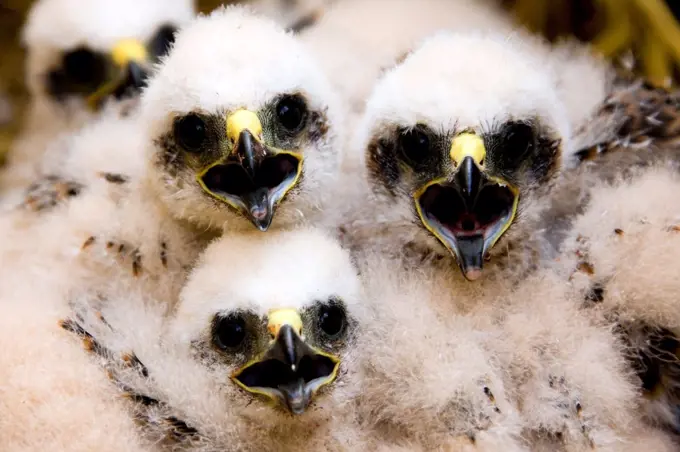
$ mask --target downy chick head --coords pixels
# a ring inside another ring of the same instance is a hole
[[[77,0],[39,0],[31,7],[23,32],[23,40],[28,50],[27,67],[28,87],[36,102],[45,102],[60,112],[60,107],[70,113],[72,108],[81,109],[85,108],[96,109],[109,99],[120,99],[136,95],[144,85],[154,63],[167,53],[173,41],[176,30],[194,16],[194,0],[147,0],[142,2],[133,0],[93,0],[85,2]]]
[[[142,98],[142,111],[154,144],[150,151],[150,171],[162,197],[174,215],[204,227],[214,227],[268,230],[274,219],[277,226],[298,222],[319,207],[327,185],[337,169],[337,153],[334,145],[335,99],[327,81],[313,59],[296,39],[268,19],[258,17],[244,7],[226,7],[200,18],[179,33],[172,52],[151,81]]]
[[[456,259],[466,278],[472,280],[481,277],[484,259],[499,247],[499,239],[509,236],[508,229],[520,230],[536,194],[558,174],[562,165],[562,150],[567,144],[570,127],[566,111],[557,94],[553,76],[539,56],[531,52],[531,47],[516,39],[493,35],[443,33],[432,37],[378,82],[368,103],[357,146],[363,152],[369,180],[394,222],[400,224],[425,248],[450,252]]]
[[[208,248],[183,291],[170,330],[174,338],[190,349],[190,354],[209,369],[211,377],[237,415],[267,423],[318,421],[336,416],[341,404],[348,402],[355,381],[354,346],[361,314],[359,279],[348,254],[335,242],[318,231],[302,229],[290,232],[274,232],[264,235],[256,231],[237,236],[224,236]]]

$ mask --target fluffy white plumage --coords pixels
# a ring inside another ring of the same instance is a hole
[[[321,207],[336,173],[339,148],[337,135],[341,133],[342,105],[312,57],[294,37],[263,18],[255,18],[247,8],[228,8],[223,12],[215,12],[207,18],[201,18],[179,34],[171,56],[163,64],[142,97],[142,116],[150,141],[155,140],[155,146],[147,146],[147,157],[151,165],[150,171],[163,200],[175,215],[205,227],[221,227],[233,230],[253,227],[249,221],[222,202],[204,192],[196,182],[197,164],[190,153],[174,143],[162,143],[162,139],[172,134],[173,120],[193,112],[200,112],[215,121],[217,127],[224,127],[224,118],[242,108],[258,114],[268,137],[265,144],[286,150],[301,152],[304,158],[302,174],[298,183],[278,206],[273,225],[282,226],[309,220]],[[281,133],[276,122],[275,104],[282,96],[300,94],[305,99],[307,112],[303,128],[290,137]],[[217,132],[220,143],[225,140],[223,128]],[[209,148],[205,153],[223,151]],[[225,148],[234,146],[224,143]]]
[[[2,246],[20,255],[21,250],[40,250],[21,257],[22,261],[34,262],[18,268],[17,272],[34,271],[34,278],[51,265],[73,265],[73,278],[58,284],[73,287],[86,280],[85,285],[100,290],[100,286],[141,282],[160,299],[167,298],[181,286],[181,275],[203,246],[222,229],[253,228],[251,223],[199,187],[194,155],[173,142],[174,117],[196,111],[214,115],[218,121],[237,108],[261,109],[263,103],[270,104],[284,93],[303,92],[308,103],[308,124],[293,145],[305,156],[302,177],[296,189],[278,204],[274,226],[309,220],[326,194],[322,186],[331,182],[338,150],[333,145],[336,111],[333,96],[324,83],[323,76],[293,37],[285,33],[268,20],[257,18],[243,8],[227,8],[199,19],[179,32],[174,50],[159,68],[142,97],[139,109],[122,118],[104,117],[63,141],[64,163],[53,168],[58,178],[45,180],[47,188],[3,219],[9,237],[17,237]],[[274,120],[265,110],[263,118],[265,132],[276,126]],[[59,196],[64,184],[72,184],[78,189],[70,196]],[[223,152],[221,143],[208,143],[214,145],[205,152]],[[122,280],[116,279],[122,272],[128,276]],[[227,135],[223,128],[218,134]]]
[[[535,156],[533,163],[504,170],[495,162],[495,176],[510,177],[520,191],[517,215],[509,229],[490,250],[491,256],[512,253],[518,275],[536,255],[554,255],[555,250],[550,237],[532,232],[543,227],[540,215],[547,207],[543,192],[577,163],[576,153],[588,139],[575,135],[578,128],[601,105],[611,80],[607,67],[584,51],[568,46],[551,51],[541,42],[516,31],[509,35],[482,32],[460,33],[442,32],[428,39],[398,67],[387,72],[376,85],[344,158],[348,163],[341,186],[353,186],[356,197],[348,196],[347,206],[354,214],[342,214],[345,230],[350,231],[357,247],[364,238],[375,244],[383,225],[389,227],[391,233],[383,235],[385,247],[391,248],[394,238],[400,243],[409,243],[420,249],[446,253],[438,240],[424,228],[416,212],[413,194],[427,182],[439,177],[451,177],[455,169],[449,156],[452,137],[468,130],[496,141],[507,122],[528,122],[544,142],[541,149],[528,153],[530,158],[539,152],[548,153],[551,145],[558,147],[546,162]],[[399,134],[417,125],[426,127],[433,135],[433,153],[439,160],[430,162],[426,170],[412,169],[399,153]],[[583,74],[589,74],[589,102],[573,102],[573,93],[578,91]],[[501,141],[498,149],[489,151],[489,159],[504,160],[503,153],[513,155],[514,150],[503,150]],[[494,271],[500,258],[493,258],[484,265],[486,274]],[[565,69],[571,65],[589,69],[580,73]],[[521,241],[521,247],[507,247]]]
[[[123,287],[142,287],[160,299],[169,298],[180,289],[186,265],[193,261],[200,248],[197,236],[172,220],[167,212],[144,185],[144,163],[142,153],[144,138],[135,116],[121,119],[101,118],[73,135],[65,142],[64,165],[57,178],[41,180],[44,189],[29,196],[27,204],[22,205],[0,217],[0,222],[5,239],[0,250],[3,258],[15,264],[3,270],[2,298],[13,298],[12,292],[35,280],[67,299],[80,292],[107,294],[111,290],[118,290]],[[73,189],[72,196],[62,192]]]
[[[362,124],[362,146],[356,149],[364,149],[372,136],[387,126],[411,127],[419,122],[444,131],[472,129],[484,130],[512,118],[521,118],[536,115],[542,118],[546,127],[554,129],[560,136],[569,137],[570,129],[567,111],[556,90],[556,76],[544,68],[545,60],[518,37],[483,33],[455,34],[444,32],[430,38],[403,62],[396,70],[388,71],[372,92]],[[504,70],[492,70],[491,62]],[[442,55],[446,55],[446,61],[441,61]]]
[[[177,0],[165,1],[153,0],[142,2],[123,0],[114,2],[103,0],[95,0],[84,3],[77,0],[38,0],[31,8],[21,37],[31,52],[64,51],[86,44],[95,50],[108,51],[121,39],[128,38],[145,41],[153,35],[159,27],[168,23],[178,25],[184,24],[194,16],[194,2],[190,0]],[[45,63],[36,67],[36,74],[45,70],[48,64]]]
[[[564,244],[564,258],[556,265],[571,282],[577,298],[587,313],[602,322],[616,324],[628,349],[628,358],[637,375],[636,381],[644,397],[641,401],[642,414],[654,425],[659,425],[677,433],[679,427],[677,390],[679,382],[678,337],[680,320],[677,315],[678,267],[680,209],[674,194],[680,185],[677,170],[664,166],[635,171],[633,176],[612,182],[598,182],[591,190],[591,199],[585,211],[576,220]]]
[[[49,391],[69,391],[86,412],[107,409],[113,429],[99,432],[96,421],[80,426],[95,444],[113,431],[126,450],[145,442],[210,451],[236,445],[246,450],[308,449],[313,450],[590,450],[674,450],[677,446],[661,431],[642,426],[636,411],[638,383],[624,359],[629,352],[657,356],[659,344],[650,345],[647,325],[676,333],[675,241],[680,213],[667,211],[678,177],[660,169],[620,186],[597,186],[586,210],[569,230],[564,250],[578,249],[586,264],[564,253],[558,263],[525,278],[532,266],[554,256],[555,243],[542,235],[524,248],[527,231],[544,224],[545,193],[535,180],[523,194],[519,220],[492,254],[507,260],[492,264],[487,279],[472,285],[445,259],[428,256],[416,268],[402,269],[405,245],[438,253],[442,246],[418,224],[410,189],[423,178],[404,163],[386,165],[381,147],[394,130],[424,124],[446,137],[468,128],[484,135],[506,121],[530,118],[546,136],[560,140],[560,153],[551,165],[551,184],[576,163],[576,152],[612,130],[578,129],[603,101],[609,89],[610,73],[601,62],[570,46],[552,50],[523,35],[439,34],[393,69],[388,69],[428,33],[438,28],[507,26],[485,6],[462,2],[424,4],[344,0],[303,36],[354,111],[363,110],[363,99],[382,70],[387,71],[371,96],[347,161],[361,172],[345,175],[345,196],[332,199],[329,223],[342,214],[342,235],[357,253],[364,293],[348,256],[330,239],[314,231],[251,233],[222,237],[205,251],[178,300],[177,294],[198,254],[217,232],[252,229],[250,222],[203,191],[195,181],[202,162],[178,145],[172,130],[177,118],[193,113],[222,119],[240,108],[257,112],[266,129],[273,119],[272,105],[284,94],[302,94],[314,119],[294,147],[305,155],[302,183],[277,209],[277,227],[310,221],[330,197],[344,123],[341,103],[308,51],[283,31],[241,9],[230,8],[199,19],[180,32],[173,53],[160,66],[137,110],[126,118],[104,118],[62,141],[67,158],[54,167],[59,183],[78,188],[67,204],[50,202],[37,223],[34,211],[2,217],[3,259],[16,259],[15,268],[4,272],[0,300],[34,298],[26,283],[40,278],[62,316],[62,301],[76,295],[83,324],[107,350],[102,358],[130,398],[152,397],[151,406],[131,405],[127,414],[111,398],[115,392],[47,325],[55,316],[51,305],[32,326],[50,329],[49,344],[68,355],[68,363],[46,358]],[[343,373],[302,417],[290,417],[252,397],[227,378],[251,356],[226,354],[215,346],[216,315],[247,312],[263,322],[271,308],[305,309],[331,299],[341,299],[356,322],[356,334],[330,348],[342,355]],[[676,379],[650,389],[651,402],[643,402],[644,417],[665,426],[677,427]],[[19,428],[7,444],[64,442],[60,431],[60,417],[32,440]],[[371,19],[372,28],[353,25],[357,35],[340,43],[337,35],[349,16],[373,17],[354,8],[379,13],[387,20]],[[6,324],[7,336],[20,335],[20,351],[42,360],[49,347],[26,338],[21,330]],[[22,369],[12,354],[2,378],[13,383]],[[52,397],[31,378],[17,390]],[[73,390],[76,364],[92,387]],[[141,439],[130,431],[130,415],[147,424]],[[140,358],[152,379],[140,374],[123,356]],[[34,416],[34,404],[17,411],[19,421]],[[620,342],[613,325],[622,326],[631,345]],[[38,42],[46,36],[27,27],[26,38]],[[675,360],[659,371],[677,377]],[[27,239],[42,255],[26,256]],[[348,54],[361,70],[346,72]],[[371,253],[375,243],[394,258]],[[621,195],[632,201],[611,211]],[[3,406],[12,418],[14,409],[9,401]],[[30,317],[21,308],[16,318]],[[93,314],[101,309],[107,322]],[[179,6],[167,14],[183,13]]]
[[[62,451],[85,450],[120,451],[125,450],[137,452],[148,451],[150,446],[140,441],[134,423],[127,413],[125,403],[99,366],[83,353],[81,342],[73,340],[72,336],[58,327],[59,320],[71,313],[62,294],[54,291],[50,284],[34,280],[15,287],[11,297],[4,291],[0,301],[0,305],[7,314],[0,319],[0,345],[2,345],[0,379],[0,439],[3,449],[9,452],[48,450]],[[69,271],[53,267],[48,269],[50,277],[66,277]],[[9,271],[9,265],[3,265],[3,274]],[[21,265],[21,261],[12,261],[17,265]],[[3,289],[8,285],[3,279]]]
[[[57,65],[62,54],[82,46],[94,51],[109,53],[120,40],[127,39],[134,39],[144,43],[149,40],[163,25],[182,26],[194,17],[194,0],[153,0],[142,2],[127,0],[113,2],[105,0],[95,0],[84,3],[74,0],[40,0],[35,3],[29,12],[22,34],[22,39],[27,48],[27,84],[37,109],[43,102],[54,107],[41,116],[42,121],[61,119],[62,115],[57,114],[60,110],[53,100],[49,99],[46,90],[46,78],[50,69]]]
[[[358,258],[366,295],[366,302],[374,311],[374,319],[365,327],[365,333],[360,339],[360,346],[367,371],[359,405],[360,415],[371,434],[395,446],[412,447],[416,450],[492,451],[502,447],[512,451],[528,450],[522,440],[522,423],[513,399],[513,388],[506,386],[503,369],[496,353],[487,347],[502,333],[489,316],[468,314],[457,302],[466,300],[451,296],[457,285],[446,272],[440,273],[425,265],[418,269],[403,269],[401,263],[378,255],[364,256]]]
[[[0,299],[7,303],[28,302],[35,296],[29,289],[37,280],[50,296],[44,302],[51,306],[61,306],[69,300],[88,299],[103,307],[122,298],[130,313],[148,311],[157,313],[155,320],[177,301],[178,291],[185,281],[186,271],[213,234],[205,231],[205,225],[223,226],[194,208],[191,214],[202,220],[203,230],[178,218],[193,218],[184,211],[185,204],[172,213],[161,199],[152,182],[160,182],[159,188],[166,189],[162,175],[152,171],[158,135],[170,133],[169,115],[196,109],[225,115],[229,108],[255,107],[280,93],[276,89],[308,89],[308,99],[331,118],[334,111],[324,109],[323,81],[317,82],[313,65],[292,38],[242,9],[230,8],[199,19],[178,35],[177,50],[164,62],[172,72],[163,70],[152,80],[140,110],[131,111],[128,117],[105,116],[62,141],[64,160],[55,159],[50,167],[58,178],[39,180],[45,190],[33,187],[26,204],[2,217],[2,258],[13,262],[12,268],[3,268]],[[127,430],[130,416],[120,417],[108,391],[77,357],[71,358],[71,344],[61,344],[63,332],[50,333],[44,347],[31,338],[18,349],[39,359],[51,346],[65,361],[45,360],[44,365],[53,377],[43,382],[33,379],[13,388],[19,394],[35,393],[37,402],[51,400],[41,387],[52,389],[59,400],[86,405],[81,415],[102,409],[111,415],[102,419],[111,429],[89,421],[64,432],[82,432],[82,444],[102,442],[130,451],[142,440]],[[61,416],[37,435],[17,428],[9,444],[62,444],[66,439],[58,435],[59,428],[73,418]],[[18,419],[28,419],[36,409],[33,403],[20,410],[8,398],[7,409]],[[307,188],[324,175],[314,173],[315,155],[308,155],[306,170]],[[82,384],[92,386],[65,398],[61,391],[71,391],[79,371],[83,372]],[[18,360],[7,357],[7,379],[21,372]],[[44,309],[45,321],[35,321],[36,328],[56,321],[50,309]],[[334,148],[328,147],[318,158],[333,165]],[[140,334],[147,334],[151,323],[140,325]],[[59,413],[63,405],[55,403],[49,414]],[[176,360],[164,363],[176,372]],[[205,421],[219,431],[223,424]],[[108,434],[120,435],[115,442],[108,439]],[[294,71],[303,64],[308,73]],[[17,334],[17,328],[7,328],[8,333]],[[151,319],[140,314],[138,322]],[[310,196],[316,200],[320,192],[312,192]],[[252,80],[256,73],[262,74],[259,80]],[[202,392],[208,401],[213,394]],[[218,408],[224,408],[225,400],[221,400]],[[188,180],[196,185],[195,175]],[[208,389],[195,380],[199,388]],[[234,435],[230,429],[223,434]]]
[[[497,450],[499,443],[514,450],[535,450],[541,443],[549,450],[588,450],[592,447],[614,451],[637,438],[629,432],[640,425],[635,412],[637,393],[621,346],[617,341],[610,324],[594,325],[575,303],[579,296],[573,293],[560,275],[546,271],[515,284],[500,280],[472,284],[461,281],[457,270],[442,262],[424,262],[417,268],[403,268],[401,263],[375,257],[360,258],[362,279],[368,290],[367,300],[376,310],[375,321],[367,330],[362,347],[369,366],[360,407],[377,432],[394,441],[419,444],[426,450],[442,448],[468,437],[476,439],[468,446],[471,450]]]
[[[541,212],[551,202],[544,191],[570,169],[578,151],[572,139],[581,123],[600,106],[610,78],[605,67],[582,51],[566,48],[551,52],[534,40],[490,34],[442,34],[431,38],[379,81],[367,105],[351,158],[363,163],[372,192],[354,185],[360,196],[351,200],[350,214],[344,216],[341,234],[360,257],[376,246],[417,268],[424,283],[437,288],[437,296],[429,300],[422,289],[411,297],[426,305],[418,309],[442,309],[438,321],[447,316],[490,336],[477,343],[490,355],[485,361],[496,362],[504,396],[519,414],[514,429],[517,444],[532,448],[545,443],[548,449],[587,450],[592,446],[614,451],[635,440],[630,431],[641,427],[635,412],[636,387],[611,324],[594,325],[579,307],[581,298],[570,291],[564,279],[547,269],[527,278],[536,265],[545,267],[557,252],[555,245],[536,225],[542,225]],[[423,226],[414,206],[414,193],[431,179],[452,178],[455,166],[450,160],[451,139],[458,133],[470,130],[484,137],[487,148],[483,167],[520,186],[520,213],[502,242],[493,249],[482,280],[470,284],[453,267],[452,258],[442,255],[441,245]],[[551,142],[559,142],[558,151],[547,162],[540,158],[503,169],[499,162],[525,156],[521,149],[503,148],[502,127],[510,121],[527,121],[538,138],[527,145],[528,154]],[[417,126],[429,129],[429,155],[415,162],[404,155],[399,136]],[[577,86],[577,72],[560,70],[572,61],[590,69],[593,97],[586,106],[571,102],[570,94]],[[456,384],[480,384],[473,373],[445,387],[455,394]],[[395,378],[404,385],[419,386],[423,375]],[[443,344],[446,336],[464,328],[443,328],[435,343]],[[438,393],[433,393],[419,403],[436,402]],[[441,363],[441,350],[432,346],[438,353],[430,360]],[[435,326],[428,325],[426,332],[436,338]],[[426,378],[436,378],[438,372],[430,368]],[[574,211],[581,198],[568,200]],[[393,422],[409,422],[393,413]],[[426,351],[416,351],[419,359]],[[404,393],[417,393],[410,388]],[[347,178],[356,181],[356,174]]]
[[[180,302],[170,313],[129,294],[111,300],[100,307],[85,298],[74,309],[82,314],[78,321],[94,338],[100,349],[107,348],[105,363],[124,392],[130,395],[129,414],[140,422],[142,435],[153,443],[162,444],[173,450],[221,450],[232,448],[245,451],[304,450],[369,450],[356,422],[353,401],[360,389],[360,363],[356,341],[366,323],[368,312],[362,304],[361,286],[348,254],[324,234],[310,229],[223,236],[205,251],[182,292]],[[243,390],[230,378],[238,368],[261,357],[275,343],[266,327],[273,310],[284,308],[298,311],[303,319],[302,338],[310,346],[341,358],[338,379],[320,390],[304,413],[293,416],[283,407]],[[221,322],[234,316],[245,318],[243,343],[231,348],[220,346],[224,334]],[[326,336],[322,329],[324,306],[340,306],[346,318],[342,332],[334,337]],[[130,366],[120,359],[126,354],[145,367],[143,376],[140,365]],[[93,309],[101,309],[105,322],[93,314]],[[143,404],[141,396],[152,398],[154,402]],[[291,261],[295,263],[294,274],[290,273]],[[182,424],[175,436],[170,432]]]
[[[333,3],[314,25],[302,31],[301,38],[310,48],[321,64],[335,87],[347,101],[355,113],[361,113],[373,86],[382,72],[392,67],[426,37],[441,29],[458,30],[510,30],[511,22],[509,17],[490,1],[449,0],[340,0]]]

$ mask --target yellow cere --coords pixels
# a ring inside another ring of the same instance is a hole
[[[125,66],[131,62],[141,63],[147,60],[148,56],[146,49],[142,43],[133,39],[125,39],[118,42],[114,47],[111,54],[115,64],[121,67]]]
[[[462,162],[465,157],[470,156],[479,165],[481,165],[486,153],[484,143],[481,137],[471,133],[462,133],[454,138],[451,146],[450,155],[454,163],[458,165]]]
[[[284,325],[289,325],[300,335],[302,335],[302,320],[297,310],[288,308],[280,309],[270,310],[268,314],[268,330],[273,337],[276,338],[280,329]]]
[[[226,131],[228,139],[233,143],[236,143],[242,131],[247,130],[257,138],[259,139],[262,133],[262,126],[260,121],[256,114],[248,110],[241,109],[237,111],[229,116],[227,117]]]

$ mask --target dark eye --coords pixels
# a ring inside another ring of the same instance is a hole
[[[424,162],[430,155],[430,139],[426,132],[418,128],[413,128],[415,129],[406,130],[401,133],[399,137],[399,145],[402,155],[410,162],[416,164]]]
[[[303,125],[306,118],[307,109],[303,99],[298,96],[284,96],[278,103],[276,107],[276,113],[279,121],[284,128],[291,132],[298,131]]]
[[[216,317],[214,322],[213,333],[214,342],[220,349],[236,349],[242,344],[246,336],[246,322],[242,315],[238,314],[230,314],[229,316],[223,317]]]
[[[106,65],[102,57],[85,48],[80,48],[64,54],[62,61],[62,69],[65,77],[74,84],[95,87],[104,81],[106,77]]]
[[[176,141],[187,150],[193,152],[199,152],[207,139],[206,123],[197,114],[190,114],[176,120],[174,126],[174,132]]]
[[[533,148],[535,141],[535,136],[533,128],[528,124],[520,122],[513,122],[506,125],[505,136],[503,142],[504,154],[508,160],[518,160]]]
[[[336,339],[344,332],[346,324],[346,316],[345,311],[342,307],[335,304],[321,306],[319,312],[319,327],[329,338]]]
[[[177,28],[171,25],[165,25],[159,28],[159,29],[149,42],[148,46],[149,52],[156,60],[168,53],[175,40],[175,36],[177,31]]]

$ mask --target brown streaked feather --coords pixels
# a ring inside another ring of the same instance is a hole
[[[93,236],[89,236],[83,243],[81,247],[82,250],[85,250],[95,243],[96,239],[97,238]]]
[[[55,207],[80,194],[85,187],[81,184],[74,181],[66,180],[58,176],[52,175],[48,175],[43,178],[31,184],[27,189],[23,205],[30,210],[37,212],[45,211]]]
[[[628,357],[640,381],[641,388],[646,399],[652,403],[670,407],[675,413],[674,419],[670,421],[665,427],[676,434],[680,434],[680,340],[677,334],[668,329],[639,322],[629,322],[619,325],[619,330],[625,343],[629,346],[631,351]]]
[[[627,317],[615,309],[603,315],[606,321],[614,326],[616,335],[626,351],[625,356],[637,379],[637,385],[647,401],[643,407],[653,420],[662,424],[664,428],[680,435],[680,337],[678,330],[673,327],[666,327],[661,323],[652,324],[642,320]],[[579,258],[574,268],[574,272],[580,272],[589,278],[590,284],[584,295],[582,308],[587,310],[595,309],[605,301],[609,295],[608,286],[611,280],[602,277],[591,264],[585,265],[590,259],[590,238],[578,236],[576,253]],[[616,228],[612,233],[618,240],[625,240],[624,230]]]
[[[149,376],[149,372],[145,365],[141,362],[134,352],[123,354],[121,358],[129,367],[134,368],[138,370],[142,376],[147,377]]]
[[[412,49],[408,49],[399,54],[390,64],[383,66],[380,70],[380,74],[383,74],[388,71],[395,68],[403,63],[412,51]]]
[[[133,414],[135,421],[144,428],[161,431],[154,432],[161,436],[164,440],[176,443],[195,439],[200,435],[197,430],[178,417],[171,414],[163,415],[158,413],[169,412],[169,407],[158,399],[135,389],[123,382],[121,376],[116,369],[123,367],[135,368],[144,379],[149,377],[148,369],[139,359],[134,352],[122,354],[120,360],[116,360],[116,355],[107,348],[82,326],[83,320],[79,315],[74,319],[67,319],[60,322],[60,326],[65,330],[71,332],[85,341],[87,350],[107,360],[104,366],[110,379],[120,390],[123,397],[134,403],[135,407]],[[95,313],[96,318],[113,331],[113,329],[100,313]]]
[[[160,255],[160,259],[163,267],[166,268],[168,267],[167,254],[167,244],[164,240],[161,243],[160,249],[161,247]]]
[[[141,253],[139,249],[135,249],[133,252],[132,257],[132,272],[135,277],[139,277],[141,275],[142,271],[142,257]]]
[[[196,436],[198,432],[195,428],[191,427],[185,422],[173,416],[170,416],[163,419],[164,422],[168,425],[169,429],[168,434],[175,440],[184,440],[188,437]]]
[[[111,359],[113,355],[112,352],[105,347],[88,332],[84,329],[80,323],[72,319],[68,319],[60,322],[61,328],[76,335],[82,339],[86,350],[106,359]]]
[[[126,242],[121,242],[113,240],[109,240],[105,242],[105,249],[110,253],[114,253],[121,261],[127,263],[124,265],[130,265],[133,276],[138,277],[142,274],[144,269],[142,265],[143,256],[139,248],[135,248],[130,244]],[[89,249],[97,240],[94,236],[90,236],[83,244],[80,249],[84,250]],[[166,250],[164,247],[161,252],[161,260],[165,268],[167,265],[167,256],[164,254]]]
[[[659,158],[669,158],[680,159],[680,91],[658,88],[641,81],[628,81],[626,77],[621,77],[616,83],[613,91],[605,101],[596,115],[597,121],[610,119],[618,124],[613,135],[608,139],[581,150],[576,154],[581,162],[594,160],[602,155],[624,150],[643,151],[652,151],[639,156],[639,163],[643,164],[649,160],[655,161]]]
[[[564,418],[575,418],[579,425],[584,439],[590,448],[594,448],[595,444],[593,439],[590,434],[590,427],[588,426],[587,417],[584,413],[584,407],[578,397],[572,393],[565,377],[550,374],[548,378],[549,387],[555,391],[559,398],[556,402],[559,407],[564,410]],[[557,432],[561,436],[565,432]]]
[[[158,411],[167,411],[167,406],[157,399],[141,393],[127,386],[115,378],[113,378],[115,384],[120,388],[123,397],[135,404],[134,419],[140,427],[154,430],[154,436],[160,436],[163,440],[175,443],[196,439],[199,435],[198,430],[190,426],[184,421],[173,415],[161,415],[159,419]],[[161,430],[156,433],[156,429]]]
[[[307,29],[315,25],[323,15],[323,10],[317,10],[301,17],[290,25],[286,30],[293,33],[298,34]]]
[[[615,326],[616,334],[627,351],[626,358],[629,362],[632,370],[637,376],[639,389],[648,401],[645,409],[653,413],[652,417],[664,423],[664,427],[676,434],[680,434],[680,337],[677,332],[659,325],[649,324],[641,320],[627,319],[621,318],[620,313],[613,311],[604,317]],[[591,280],[591,284],[584,298],[583,309],[591,309],[603,302],[608,297],[607,286],[608,282],[597,275],[594,267],[583,268],[583,262],[587,262],[589,255],[589,239],[581,236],[577,239],[580,248],[576,252],[580,258],[574,271],[586,274]],[[613,232],[619,240],[623,239],[623,230],[618,229]],[[667,414],[659,415],[660,412],[666,412],[670,409],[674,414],[670,420]]]
[[[109,329],[113,332],[113,328],[112,327],[105,318],[101,312],[97,311],[95,314],[96,318]]]
[[[141,394],[137,393],[131,389],[120,385],[123,392],[123,397],[137,404],[141,405],[145,407],[161,405],[157,399]]]
[[[128,182],[129,181],[129,177],[125,175],[116,173],[103,172],[98,175],[107,181],[107,182],[115,184],[124,184]]]

